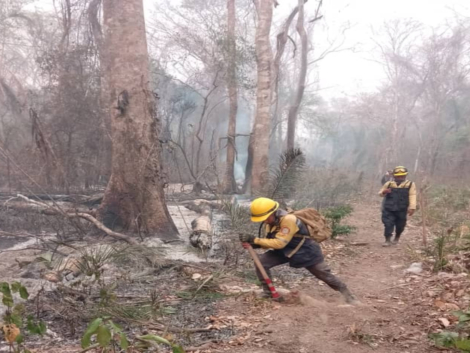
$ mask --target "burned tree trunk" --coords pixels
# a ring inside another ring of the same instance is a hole
[[[176,238],[177,230],[170,216],[165,203],[163,190],[164,176],[160,161],[160,152],[161,148],[158,136],[161,129],[161,123],[156,116],[154,96],[149,89],[149,67],[142,0],[103,0],[104,27],[105,68],[105,77],[110,92],[107,103],[110,107],[112,134],[112,173],[99,212],[101,218],[106,225],[131,230],[139,230],[167,239]]]
[[[235,28],[235,0],[227,0],[228,20],[228,58],[229,58],[227,74],[228,80],[228,90],[230,106],[229,109],[229,117],[227,139],[227,150],[226,171],[224,181],[224,192],[229,193],[236,192],[237,190],[234,173],[235,153],[236,140],[235,136],[236,132],[236,124],[238,105],[237,80],[236,77],[236,51]]]
[[[272,53],[270,42],[270,34],[273,12],[273,4],[272,0],[260,0],[256,2],[258,14],[258,23],[256,31],[256,54],[258,78],[257,83],[257,103],[255,119],[253,130],[253,162],[251,186],[253,192],[260,190],[265,183],[268,176],[268,159],[269,139],[270,123],[271,91],[271,75]]]
[[[241,191],[243,195],[247,193],[251,194],[251,182],[253,166],[253,134],[251,134],[249,138],[248,149],[248,153],[246,165],[245,170],[245,180]]]

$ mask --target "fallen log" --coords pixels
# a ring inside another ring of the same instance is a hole
[[[195,247],[204,250],[209,250],[212,246],[212,229],[211,222],[210,218],[206,215],[202,215],[191,222],[191,226],[192,230],[190,236],[189,235],[190,244]]]
[[[75,199],[73,199],[74,195],[58,195],[38,194],[28,194],[23,196],[33,200],[40,201],[58,201],[71,202]],[[17,194],[5,193],[0,193],[0,200],[6,200],[10,198],[15,198]]]
[[[9,209],[22,212],[33,212],[37,213],[38,212],[45,215],[56,215],[60,214],[57,209],[51,208],[44,208],[44,206],[40,206],[29,202],[17,201],[9,201],[7,204],[0,205],[0,209]],[[96,215],[96,210],[91,210],[87,208],[80,207],[76,208],[72,207],[61,207],[61,211],[68,213],[74,213],[78,212],[81,213],[85,213],[94,216]],[[50,206],[48,205],[44,203],[44,205]]]
[[[89,214],[81,212],[68,212],[55,206],[47,205],[47,204],[32,200],[23,195],[19,194],[17,196],[22,199],[42,209],[41,211],[48,210],[48,212],[52,212],[56,215],[62,215],[67,218],[71,219],[76,218],[81,218],[86,220],[94,224],[95,226],[106,234],[112,237],[126,242],[133,245],[137,245],[138,243],[135,239],[123,234],[115,232],[108,228],[94,217]]]
[[[31,200],[38,201],[44,201],[67,202],[88,205],[92,206],[100,203],[103,198],[104,194],[103,192],[91,195],[71,194],[73,195],[47,194],[30,194],[22,195]],[[18,196],[16,194],[6,193],[0,193],[0,201],[4,201],[14,199]]]
[[[219,209],[222,207],[222,203],[219,201],[213,201],[202,199],[197,199],[195,200],[185,201],[182,203],[184,207],[197,213],[201,214],[205,214],[212,209]]]
[[[99,194],[93,195],[91,196],[87,196],[83,198],[78,202],[81,204],[83,204],[90,207],[100,204],[104,196],[103,192]]]

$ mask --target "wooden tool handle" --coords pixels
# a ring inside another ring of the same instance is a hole
[[[262,275],[264,280],[269,279],[269,277],[266,272],[262,264],[261,263],[257,254],[251,246],[248,249],[249,252],[256,266]]]
[[[267,274],[262,264],[261,263],[257,254],[251,246],[247,248],[256,266],[260,272],[263,277],[263,278],[271,293],[272,298],[277,299],[281,298],[280,297],[279,293],[278,293],[273,285],[271,280]]]

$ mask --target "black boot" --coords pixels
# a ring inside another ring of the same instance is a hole
[[[391,246],[391,237],[386,237],[386,239],[384,243],[382,245],[383,247],[387,247]]]
[[[342,288],[340,291],[343,296],[344,297],[347,304],[355,305],[359,304],[359,302],[355,296],[351,293],[347,287],[346,288]]]

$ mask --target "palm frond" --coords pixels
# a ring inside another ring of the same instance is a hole
[[[270,177],[265,190],[263,195],[282,202],[286,199],[293,196],[297,187],[305,166],[305,157],[301,149],[297,148],[288,150],[280,156],[278,166],[271,170]]]

